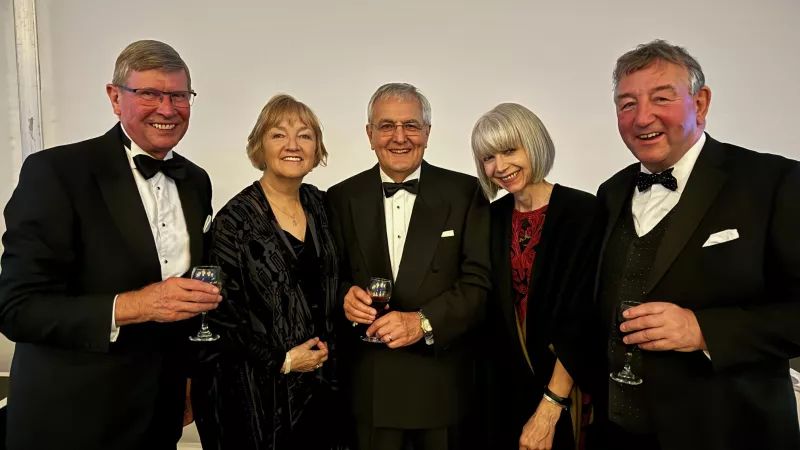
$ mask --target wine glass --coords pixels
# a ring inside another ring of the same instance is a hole
[[[392,291],[392,281],[388,279],[373,277],[370,280],[366,290],[372,301],[372,307],[376,309],[377,312],[376,319],[388,312],[387,306],[391,297]],[[378,343],[383,343],[378,337],[370,337],[365,335],[360,338],[365,342]]]
[[[619,383],[630,385],[639,385],[643,383],[643,379],[633,373],[630,365],[633,354],[634,351],[638,351],[638,346],[634,344],[632,345],[626,345],[625,362],[623,369],[618,372],[609,374],[611,379]],[[626,320],[622,313],[626,310],[642,304],[640,302],[632,301],[623,301],[618,308],[617,321],[616,325],[617,329]]]
[[[222,269],[218,266],[197,266],[192,269],[191,278],[209,283],[215,286],[222,292]],[[209,329],[207,323],[207,312],[201,312],[201,327],[197,334],[189,337],[190,340],[196,342],[209,342],[219,340],[219,335],[212,333]]]

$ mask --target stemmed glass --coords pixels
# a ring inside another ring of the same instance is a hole
[[[390,300],[392,292],[392,281],[388,279],[373,277],[370,280],[366,290],[372,300],[372,307],[376,309],[377,312],[376,319],[388,312],[387,306]],[[365,342],[378,343],[383,343],[378,337],[370,337],[365,335],[360,338]]]
[[[639,385],[643,383],[643,379],[632,372],[630,364],[634,351],[638,351],[638,347],[635,345],[626,345],[625,362],[623,369],[618,372],[609,374],[611,379],[619,383],[630,385]],[[628,309],[632,308],[641,304],[640,302],[632,301],[623,301],[618,308],[617,321],[616,326],[618,330],[621,324],[626,321],[623,312]]]
[[[222,269],[218,266],[197,266],[192,269],[191,278],[209,283],[215,286],[222,292]],[[189,337],[190,340],[196,342],[211,342],[219,339],[219,335],[212,333],[207,324],[207,312],[201,312],[201,327],[197,334]]]

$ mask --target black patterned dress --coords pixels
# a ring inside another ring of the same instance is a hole
[[[217,309],[209,313],[209,327],[222,337],[217,342],[197,344],[202,362],[193,378],[192,390],[193,406],[204,450],[244,450],[255,449],[290,450],[343,449],[341,434],[347,428],[340,422],[345,415],[339,397],[336,369],[337,346],[333,328],[334,318],[338,316],[335,298],[338,279],[336,254],[324,207],[324,193],[309,185],[301,185],[300,198],[308,223],[304,240],[300,241],[281,229],[259,183],[255,182],[237,195],[219,212],[214,220],[210,263],[221,266],[225,275],[222,301]],[[315,372],[282,374],[280,370],[287,351],[316,336],[329,345],[329,361]]]

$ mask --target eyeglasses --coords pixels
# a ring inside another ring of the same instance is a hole
[[[137,100],[143,105],[148,106],[156,106],[160,105],[165,95],[169,96],[173,106],[177,108],[189,108],[193,103],[194,99],[197,94],[193,91],[175,91],[171,92],[163,91],[151,88],[142,88],[134,89],[120,85],[114,85],[124,90],[132,93]]]
[[[384,122],[377,125],[371,124],[373,127],[378,129],[383,136],[390,136],[395,134],[397,127],[401,127],[405,135],[410,136],[417,136],[421,134],[422,130],[425,125],[421,125],[415,122],[410,122],[395,124],[387,122]]]

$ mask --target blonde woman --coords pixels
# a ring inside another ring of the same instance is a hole
[[[223,300],[217,310],[209,315],[210,327],[221,336],[219,341],[208,346],[211,350],[201,375],[193,380],[193,404],[203,448],[227,450],[268,449],[277,450],[306,449],[310,450],[339,448],[337,419],[341,416],[336,399],[336,374],[332,359],[336,352],[332,312],[336,309],[335,296],[338,277],[336,254],[324,207],[324,192],[303,182],[304,177],[327,158],[319,120],[306,105],[287,95],[277,95],[264,107],[248,140],[248,155],[254,167],[263,172],[261,177],[234,197],[217,215],[213,224],[210,262],[221,267],[224,273]]]

